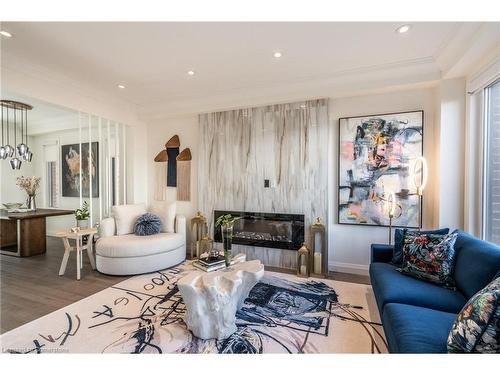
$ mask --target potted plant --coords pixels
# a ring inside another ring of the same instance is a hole
[[[234,222],[240,219],[239,217],[234,217],[230,214],[226,214],[219,217],[215,224],[216,228],[221,228],[222,234],[223,245],[224,255],[226,267],[229,267],[231,262],[231,252],[232,244],[233,230]]]
[[[77,227],[82,228],[87,228],[88,226],[88,220],[90,216],[88,201],[84,201],[84,202],[81,208],[75,210],[75,216],[77,223]]]

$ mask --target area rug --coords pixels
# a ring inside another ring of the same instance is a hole
[[[163,271],[133,277],[84,299],[1,335],[0,342],[3,353],[383,353],[388,351],[370,286],[331,280],[315,279],[300,279],[292,275],[266,272],[264,277],[252,290],[243,307],[237,314],[237,332],[225,340],[202,340],[193,336],[184,323],[185,306],[177,287],[177,281],[189,272],[194,272],[194,268],[188,263]]]

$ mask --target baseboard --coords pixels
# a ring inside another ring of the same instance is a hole
[[[367,276],[369,275],[369,269],[368,265],[356,264],[350,263],[336,262],[332,261],[328,263],[328,265],[329,271],[338,272],[348,273]]]

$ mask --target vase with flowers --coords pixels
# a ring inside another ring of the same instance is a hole
[[[22,177],[17,177],[16,181],[16,185],[22,189],[27,193],[28,197],[26,201],[26,205],[29,210],[36,210],[36,202],[35,200],[37,191],[40,185],[41,178],[33,176],[29,177],[20,176]]]

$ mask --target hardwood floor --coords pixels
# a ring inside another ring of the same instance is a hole
[[[64,251],[61,239],[47,236],[47,253],[37,256],[21,258],[5,255],[0,255],[0,333],[3,333],[98,292],[126,279],[128,277],[107,276],[93,270],[85,252],[83,259],[82,280],[76,280],[76,253],[72,252],[67,265],[65,275],[58,276],[59,269]]]
[[[47,253],[31,257],[21,258],[0,254],[0,334],[43,316],[109,287],[128,278],[104,275],[91,269],[88,257],[84,254],[81,280],[76,280],[76,254],[72,251],[64,276],[58,276],[59,269],[64,251],[61,238],[47,237]],[[356,283],[369,284],[369,277],[335,272],[329,272],[329,279]],[[270,267],[265,267],[270,271],[283,272],[283,270]]]
[[[369,276],[365,275],[361,275],[348,273],[336,272],[330,271],[328,274],[328,279],[347,282],[362,284],[371,285]],[[295,274],[295,271],[286,269],[279,268],[268,266],[264,268],[269,271],[276,272],[280,272],[290,274]]]

